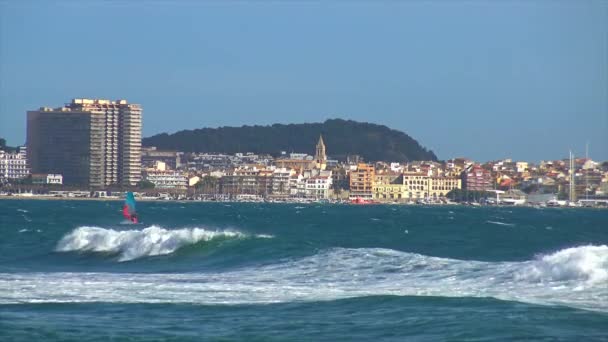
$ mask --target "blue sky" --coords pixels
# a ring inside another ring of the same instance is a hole
[[[481,161],[504,158],[534,161],[567,157],[569,147],[582,156],[587,140],[594,160],[608,160],[608,1],[499,0],[495,1],[231,1],[205,2],[183,1],[0,1],[0,135],[14,146],[25,142],[25,111],[43,106],[57,107],[75,97],[124,98],[144,106],[144,136],[192,128],[259,124],[317,122],[336,117],[382,124],[404,131],[432,150],[442,159],[464,155]]]

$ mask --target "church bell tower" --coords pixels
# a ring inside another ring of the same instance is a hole
[[[321,170],[325,170],[327,162],[326,149],[322,136],[323,135],[320,135],[319,140],[316,146],[315,163],[316,168]]]

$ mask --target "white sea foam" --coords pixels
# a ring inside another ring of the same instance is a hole
[[[532,281],[544,283],[555,282],[573,282],[580,288],[598,285],[603,285],[608,288],[608,246],[604,245],[600,246],[584,246],[564,249],[552,254],[542,256],[525,267],[517,274],[519,279],[524,279]]]
[[[606,280],[608,265],[608,246],[582,246],[566,249],[523,262],[487,262],[441,258],[386,249],[330,249],[308,257],[274,264],[216,273],[137,274],[97,273],[34,273],[20,274],[0,273],[0,303],[65,302],[81,302],[102,301],[106,302],[228,304],[264,303],[329,300],[376,295],[468,297],[486,297],[548,305],[564,305],[578,308],[608,312],[608,286]]]
[[[149,256],[163,255],[173,253],[181,247],[203,241],[207,241],[217,238],[243,238],[248,236],[238,231],[224,230],[209,230],[201,228],[189,228],[170,230],[156,226],[152,226],[141,230],[132,230],[120,231],[96,227],[79,227],[63,237],[57,245],[56,251],[62,252],[85,251],[115,253],[119,254],[119,261],[126,261]],[[259,237],[267,238],[271,236],[264,235]]]
[[[497,225],[510,226],[515,226],[515,224],[502,222],[498,221],[485,221],[488,223]]]

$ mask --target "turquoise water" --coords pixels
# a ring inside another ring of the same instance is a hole
[[[139,202],[140,225],[122,223],[121,202],[4,200],[0,204],[0,340],[90,341],[125,340],[259,340],[344,341],[461,340],[608,340],[608,211],[587,209],[305,205],[299,204],[248,204]]]

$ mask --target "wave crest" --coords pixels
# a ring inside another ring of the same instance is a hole
[[[608,246],[604,245],[598,246],[589,245],[564,249],[552,254],[544,255],[529,263],[530,264],[517,274],[518,279],[525,279],[530,281],[545,282],[582,281],[589,285],[604,284],[608,282]]]
[[[584,309],[608,312],[608,290],[607,284],[608,260],[608,245],[568,248],[527,261],[492,262],[444,258],[380,248],[330,248],[302,258],[285,259],[273,264],[253,265],[223,272],[118,274],[108,273],[74,273],[0,274],[0,303],[87,301],[159,303],[240,304],[332,300],[344,298],[383,295],[461,297],[487,297],[546,305],[564,305]],[[67,250],[121,251],[123,260],[133,256],[161,254],[176,249],[181,244],[223,235],[246,236],[238,232],[210,232],[203,229],[185,229],[169,231],[153,226],[142,231],[119,232],[93,227],[82,227],[67,235],[58,247]],[[164,237],[151,245],[156,249],[147,250],[146,235],[150,240],[155,233]],[[111,237],[117,241],[105,241]]]
[[[223,230],[212,231],[201,228],[187,228],[172,230],[165,229],[157,226],[151,226],[142,230],[117,231],[117,230],[86,226],[77,228],[63,237],[58,243],[55,250],[59,252],[85,251],[115,253],[119,254],[119,261],[128,261],[143,257],[170,254],[184,246],[204,241],[208,241],[219,238],[244,238],[249,235],[237,231]]]

